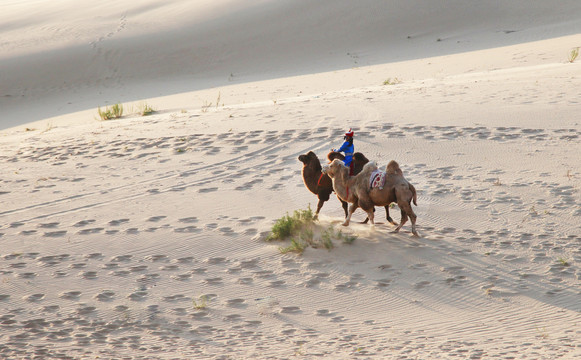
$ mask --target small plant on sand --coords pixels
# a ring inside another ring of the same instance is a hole
[[[118,103],[113,105],[110,107],[106,107],[105,110],[101,110],[100,106],[99,108],[98,106],[98,113],[101,120],[107,120],[115,118],[119,118],[122,117],[123,113],[123,105],[119,103]]]
[[[561,258],[559,258],[558,261],[561,266],[566,267],[570,265],[567,259]]]
[[[267,236],[266,241],[279,240],[283,240],[289,237],[294,236],[299,234],[301,230],[311,227],[315,220],[314,215],[309,205],[308,210],[295,210],[292,216],[288,214],[277,220],[271,229],[271,233]]]
[[[205,114],[212,105],[211,101],[209,104],[207,101],[204,101],[204,102],[201,107],[201,111]]]
[[[352,244],[357,238],[357,236],[353,235],[349,235],[345,234],[340,230],[336,232],[334,228],[331,224],[323,233],[322,235],[323,245],[328,249],[332,248],[332,242],[330,247],[326,247],[328,246],[325,244],[333,238],[340,240],[345,244]]]
[[[334,234],[334,230],[332,226],[328,228],[322,233],[321,238],[323,245],[327,250],[331,250],[334,246],[332,240],[332,238]]]
[[[579,55],[579,53],[580,47],[576,47],[572,49],[571,49],[568,56],[568,60],[571,64],[572,63],[576,60]]]
[[[288,247],[279,247],[279,251],[281,254],[285,254],[290,252],[294,252],[298,254],[302,254],[308,245],[307,243],[299,239],[293,239],[292,238],[291,243]]]
[[[208,302],[206,295],[201,295],[197,301],[194,297],[192,300],[193,305],[196,310],[202,310],[207,308]]]
[[[338,236],[340,240],[341,239],[343,243],[348,244],[352,244],[358,237],[355,235],[351,235],[343,234],[341,230],[338,232]]]
[[[387,78],[383,83],[383,85],[396,85],[402,83],[400,82],[402,81],[397,78]]]
[[[142,116],[147,116],[153,114],[156,110],[146,103],[142,103],[138,105],[138,114]]]

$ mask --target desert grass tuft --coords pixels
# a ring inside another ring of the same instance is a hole
[[[579,53],[580,47],[576,47],[572,49],[571,49],[568,56],[568,60],[571,64],[572,63],[576,60],[579,55]]]
[[[292,216],[287,213],[286,215],[276,221],[271,230],[271,233],[267,236],[266,241],[279,240],[283,240],[292,236],[295,236],[299,234],[301,230],[308,229],[315,221],[313,213],[309,205],[308,210],[295,210]]]
[[[387,78],[383,83],[383,85],[395,85],[400,84],[403,82],[397,78]]]
[[[146,103],[143,103],[138,105],[138,113],[142,116],[147,116],[152,114],[155,113],[156,110],[152,107]]]
[[[302,254],[308,245],[307,243],[300,239],[292,239],[290,245],[286,247],[279,247],[279,251],[281,254],[285,254],[291,252],[297,253],[298,254]]]
[[[208,304],[208,300],[206,296],[207,295],[201,295],[197,301],[194,297],[192,300],[193,305],[196,310],[202,310],[207,308]]]
[[[123,116],[123,105],[119,103],[116,103],[110,107],[108,106],[103,110],[102,111],[100,107],[98,107],[98,113],[101,120],[108,120],[116,118],[119,118]]]

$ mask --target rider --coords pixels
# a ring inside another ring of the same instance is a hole
[[[350,174],[352,177],[354,168],[353,159],[354,150],[353,139],[354,133],[350,127],[349,131],[344,134],[344,142],[339,149],[333,149],[330,151],[340,152],[344,152],[345,154],[344,164],[350,168]]]

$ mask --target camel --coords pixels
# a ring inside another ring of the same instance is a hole
[[[353,154],[354,171],[354,175],[359,174],[362,170],[365,164],[366,164],[370,161],[361,153],[357,152]],[[340,153],[331,151],[327,156],[330,164],[334,159],[344,160],[344,156]],[[390,217],[389,213],[389,205],[384,206],[386,213],[386,220],[395,226],[399,225]],[[362,223],[367,224],[369,220],[368,216]],[[340,198],[338,199],[343,202]],[[346,215],[347,218],[347,212]]]
[[[412,232],[415,236],[419,236],[416,230],[416,216],[411,206],[412,201],[417,207],[417,195],[414,187],[404,178],[403,173],[397,162],[392,159],[386,167],[386,172],[384,188],[370,188],[370,177],[374,171],[378,169],[376,162],[370,162],[365,164],[361,172],[355,176],[349,177],[349,170],[342,161],[334,160],[322,170],[331,178],[334,190],[339,198],[352,204],[349,208],[349,212],[343,225],[348,227],[352,214],[359,206],[366,212],[371,223],[374,224],[374,214],[373,210],[375,206],[387,206],[393,202],[397,203],[401,211],[401,221],[394,231],[398,233],[402,226],[406,223],[409,215],[412,225]]]
[[[297,158],[303,163],[302,174],[303,181],[308,190],[317,196],[319,200],[315,214],[315,218],[318,218],[318,215],[324,203],[329,200],[330,194],[334,191],[331,179],[327,175],[322,173],[322,167],[318,158],[314,152],[310,151],[306,154],[301,155]],[[358,174],[369,161],[362,153],[358,152],[353,154],[354,174]],[[330,151],[327,155],[329,163],[336,159],[343,161],[345,159],[344,155],[338,152]],[[387,221],[396,226],[399,225],[389,216],[389,205],[385,205]],[[348,215],[348,203],[338,198],[341,201],[345,214],[346,219]],[[370,220],[367,218],[362,222],[365,224]]]
[[[330,195],[333,191],[332,181],[328,176],[322,173],[322,167],[318,158],[314,152],[310,151],[306,154],[301,155],[297,158],[303,163],[302,174],[303,181],[308,190],[310,191],[318,197],[318,202],[315,214],[316,219],[324,203],[329,200]],[[348,204],[340,199],[346,218],[348,214]],[[336,153],[342,156],[342,154]]]

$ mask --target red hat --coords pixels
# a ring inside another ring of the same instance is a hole
[[[348,132],[345,133],[345,136],[352,137],[354,136],[354,133],[351,128],[350,128]]]

